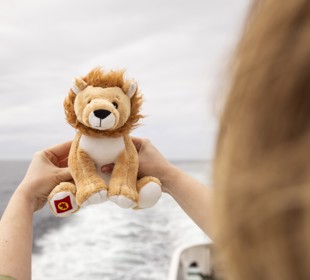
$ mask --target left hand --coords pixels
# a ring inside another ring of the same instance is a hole
[[[23,180],[17,189],[16,193],[24,195],[33,207],[33,211],[36,211],[40,209],[46,204],[48,196],[55,186],[62,182],[68,181],[72,179],[68,166],[68,157],[71,145],[71,141],[48,148],[48,149],[35,153],[27,172]]]

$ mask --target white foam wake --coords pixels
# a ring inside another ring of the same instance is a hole
[[[38,245],[43,247],[42,252],[33,256],[33,280],[39,280],[55,279],[60,280],[80,279],[84,280],[95,279],[120,280],[133,279],[162,280],[166,279],[170,260],[173,250],[182,243],[190,241],[203,241],[205,237],[198,227],[187,217],[171,197],[164,194],[159,203],[153,208],[138,211],[122,209],[111,203],[107,203],[86,207],[72,217],[66,218],[68,222],[65,226],[49,231],[38,241]]]

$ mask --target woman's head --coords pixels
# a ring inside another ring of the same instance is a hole
[[[233,62],[230,87],[221,121],[215,162],[214,177],[216,192],[215,201],[216,229],[215,236],[226,261],[231,280],[253,279],[310,279],[310,182],[310,1],[292,0],[285,1],[275,0],[263,0],[254,2]]]

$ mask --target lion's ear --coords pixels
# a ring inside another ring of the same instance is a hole
[[[135,82],[130,82],[130,84],[128,90],[126,94],[131,98],[136,92],[137,88],[137,86]]]
[[[73,81],[72,91],[76,94],[77,94],[81,91],[83,90],[88,86],[86,82],[80,78],[75,78]]]

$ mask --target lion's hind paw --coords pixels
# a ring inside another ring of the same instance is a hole
[[[48,199],[50,207],[54,215],[58,217],[66,217],[79,210],[79,206],[77,205],[75,197],[73,193],[69,191],[63,191],[56,193],[50,197]]]
[[[142,209],[149,208],[153,206],[157,203],[160,198],[162,193],[161,188],[161,186],[156,182],[151,182],[153,181],[149,182],[141,189],[139,193],[138,208]]]

